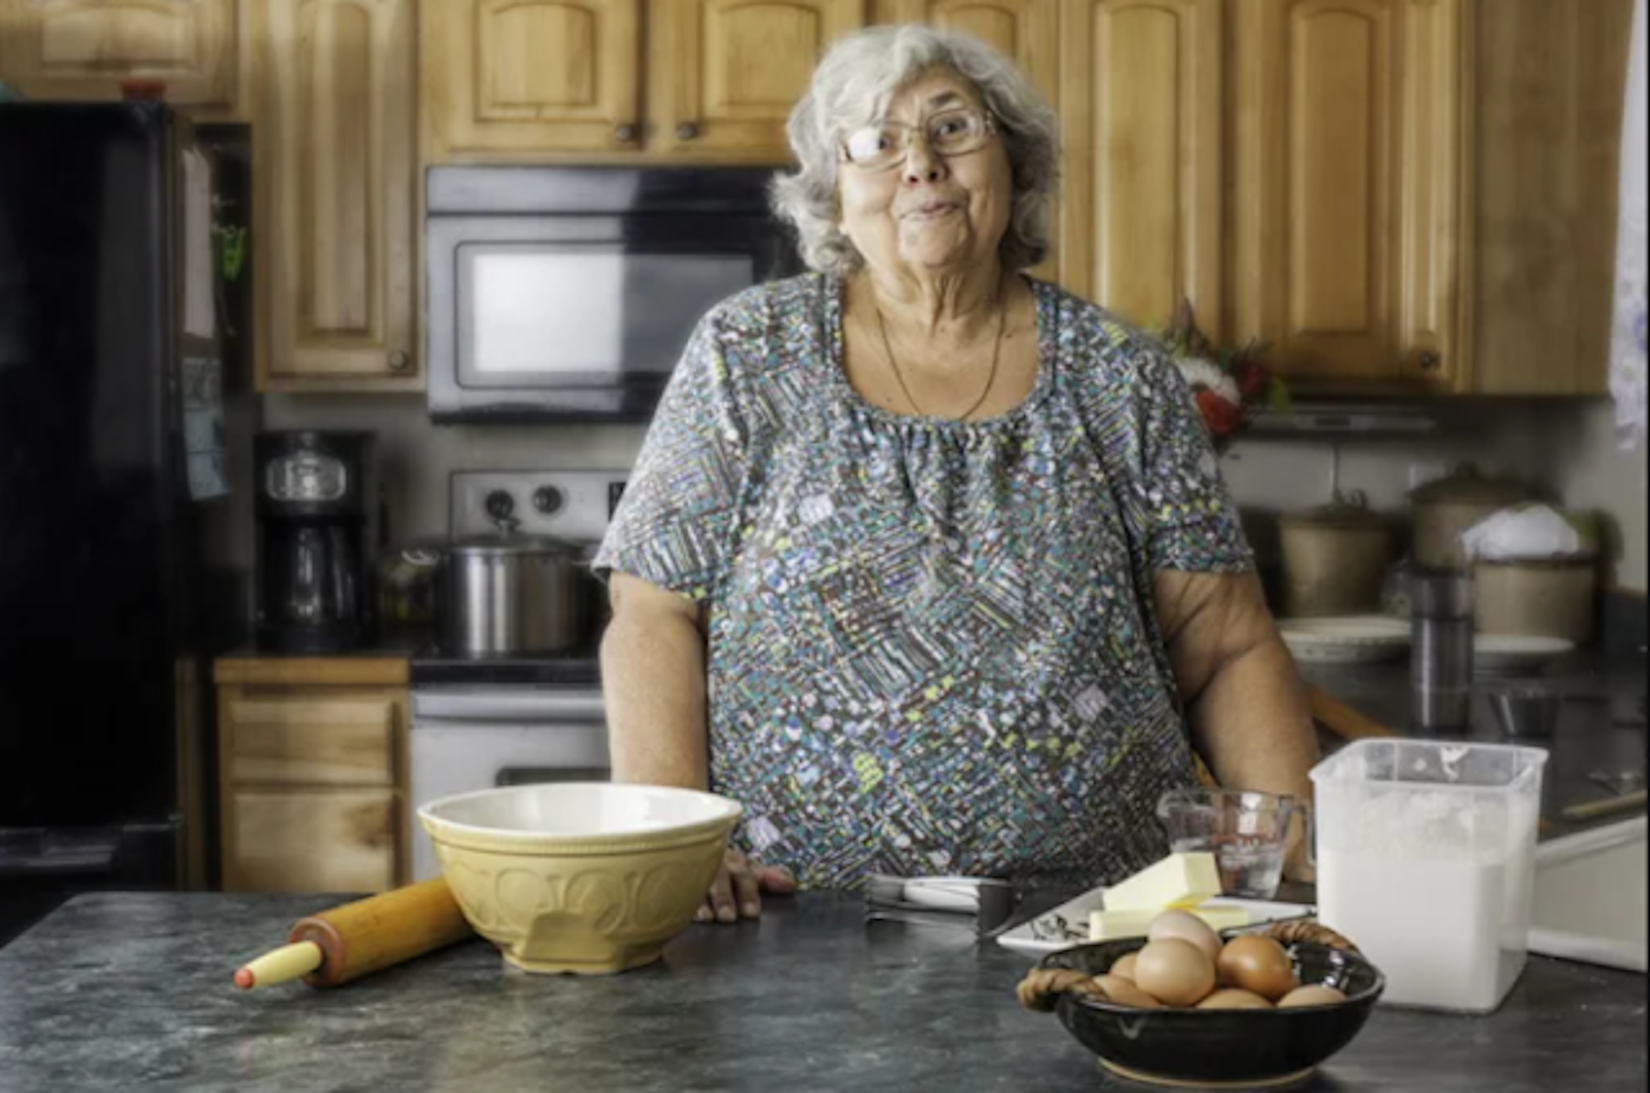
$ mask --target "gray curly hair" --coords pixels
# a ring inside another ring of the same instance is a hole
[[[838,148],[843,132],[881,117],[898,89],[928,69],[946,66],[972,82],[998,123],[1011,167],[1014,191],[1009,222],[999,249],[1005,269],[1016,271],[1035,266],[1047,256],[1049,245],[1049,203],[1057,189],[1059,154],[1058,124],[1053,109],[1015,63],[974,37],[921,25],[875,26],[842,38],[822,57],[807,91],[791,113],[786,131],[800,167],[793,173],[778,175],[769,189],[774,213],[795,227],[803,261],[814,271],[845,276],[861,268],[864,259],[837,224]]]

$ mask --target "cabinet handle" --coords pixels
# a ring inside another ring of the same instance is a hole
[[[387,359],[388,367],[393,371],[405,371],[411,362],[408,352],[396,350],[389,353]]]
[[[676,129],[676,135],[679,140],[686,141],[694,140],[698,135],[698,129],[695,122],[681,122]]]
[[[1425,372],[1437,372],[1443,363],[1440,354],[1433,350],[1422,350],[1417,357],[1417,363],[1420,369]]]
[[[615,140],[620,143],[630,143],[636,138],[636,131],[635,126],[628,124],[621,124],[615,127],[614,134]]]

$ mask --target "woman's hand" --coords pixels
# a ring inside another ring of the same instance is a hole
[[[696,912],[695,922],[733,923],[742,918],[754,919],[760,916],[762,893],[788,894],[796,891],[796,881],[790,872],[782,867],[763,865],[730,848],[726,852],[705,902]]]

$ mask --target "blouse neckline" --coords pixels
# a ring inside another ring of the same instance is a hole
[[[825,352],[830,385],[839,405],[844,405],[867,418],[902,429],[915,429],[933,432],[970,434],[1001,431],[1016,426],[1045,399],[1053,383],[1056,354],[1057,301],[1053,287],[1022,272],[1021,276],[1033,292],[1037,344],[1037,372],[1032,389],[1019,404],[1002,413],[987,418],[964,420],[935,415],[903,414],[875,404],[856,391],[848,378],[845,365],[844,312],[845,279],[832,275],[821,275],[825,306]]]

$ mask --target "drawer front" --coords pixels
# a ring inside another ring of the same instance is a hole
[[[395,886],[397,874],[397,823],[399,795],[391,791],[322,790],[313,792],[236,790],[229,805],[232,816],[230,840],[225,857],[225,888],[240,891],[301,892],[379,892]]]
[[[233,784],[351,785],[392,787],[395,783],[397,726],[403,714],[399,698],[383,694],[367,696],[238,697],[226,703],[229,733],[228,776]]]

